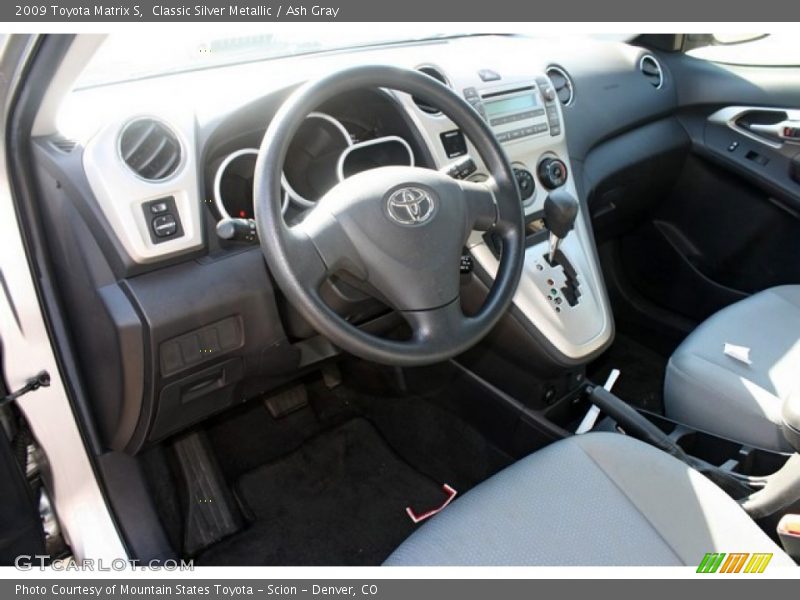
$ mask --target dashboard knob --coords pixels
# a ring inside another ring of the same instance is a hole
[[[555,100],[556,96],[554,89],[550,87],[545,87],[542,91],[545,101],[549,103]]]
[[[514,168],[513,171],[519,188],[521,200],[524,201],[528,200],[533,194],[535,189],[535,181],[532,175],[528,170],[521,168]]]
[[[538,177],[541,182],[546,188],[551,190],[564,185],[567,179],[567,168],[564,162],[559,159],[551,157],[547,157],[540,162],[537,171]]]

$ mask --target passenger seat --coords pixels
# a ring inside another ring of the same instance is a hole
[[[725,308],[704,321],[675,351],[668,364],[664,389],[665,412],[667,417],[696,429],[761,449],[783,452],[793,452],[782,432],[781,412],[784,402],[800,393],[800,285],[786,285],[765,290]],[[732,345],[726,353],[726,344]]]

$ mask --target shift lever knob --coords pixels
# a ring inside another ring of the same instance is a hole
[[[550,232],[562,240],[572,229],[578,212],[578,204],[576,199],[568,192],[562,188],[550,192],[546,198],[544,204],[544,217],[545,223]]]
[[[550,232],[550,253],[549,257],[551,264],[561,242],[572,229],[578,212],[578,202],[571,194],[562,188],[550,192],[544,202],[544,217],[545,223]]]

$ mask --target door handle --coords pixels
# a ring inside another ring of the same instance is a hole
[[[718,110],[708,117],[709,123],[720,126],[724,126],[742,135],[776,150],[780,150],[784,144],[800,145],[800,110],[792,108],[744,106],[729,106]]]
[[[759,124],[751,123],[748,128],[754,133],[765,135],[777,139],[793,143],[800,143],[800,121],[796,120],[786,120],[772,124]]]

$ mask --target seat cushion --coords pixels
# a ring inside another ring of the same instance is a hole
[[[591,433],[559,441],[508,467],[458,499],[415,532],[386,560],[386,565],[495,565],[698,565],[707,552],[766,552],[775,554],[772,564],[795,564],[755,524],[733,500],[703,476],[672,457],[641,442],[616,433]]]
[[[800,391],[800,286],[781,286],[761,292],[723,309],[702,323],[675,351],[668,364],[664,390],[664,401],[666,416],[693,428],[766,450],[792,452],[780,429],[782,403]],[[749,348],[750,365],[724,354],[725,343]]]

